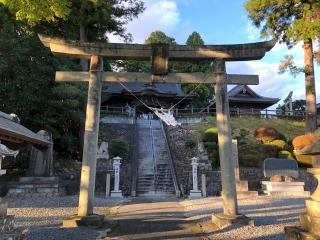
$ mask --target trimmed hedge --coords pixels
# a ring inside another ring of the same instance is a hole
[[[213,128],[209,128],[206,130],[205,131],[202,137],[202,141],[205,142],[213,142],[218,143],[218,131],[216,127],[211,127]]]
[[[298,136],[293,139],[292,144],[295,150],[300,150],[316,141],[318,139],[316,135],[312,134],[307,134],[309,135],[302,135]]]
[[[276,139],[278,140],[274,140],[266,144],[269,144],[275,146],[280,149],[283,150],[289,149],[288,148],[288,144],[283,140],[282,140]]]
[[[261,128],[257,128],[254,132],[254,137],[258,140],[262,141],[264,143],[269,143],[274,140],[282,140],[286,141],[286,140],[285,136],[276,130],[275,128],[271,127],[259,127]]]
[[[295,159],[292,153],[286,150],[283,150],[278,152],[278,157],[281,158],[291,159]]]
[[[120,139],[112,139],[110,143],[109,149],[111,157],[115,157],[118,156],[122,158],[129,152],[129,143],[128,145],[127,141]]]

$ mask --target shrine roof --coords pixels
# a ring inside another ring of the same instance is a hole
[[[18,118],[12,115],[10,115],[0,111],[0,140],[2,141],[15,143],[18,145],[26,145],[30,144],[34,145],[47,146],[52,143],[48,141],[27,128],[20,124]]]
[[[143,83],[124,83],[123,85],[131,91],[136,94],[140,94],[144,92],[150,91],[150,90],[158,93],[162,95],[168,95],[178,97],[184,97],[188,95],[181,90],[181,84],[167,84],[155,83],[153,86],[155,87],[151,87]],[[113,84],[107,84],[107,89],[104,90],[107,92],[113,94],[121,94],[127,92],[127,91],[121,84],[115,83],[111,83]]]
[[[245,85],[238,85],[233,88],[228,92],[229,100],[229,101],[240,102],[254,102],[269,103],[272,105],[276,103],[281,99],[277,98],[271,98],[262,96],[253,91],[249,86]]]

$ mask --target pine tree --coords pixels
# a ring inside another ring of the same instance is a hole
[[[313,58],[314,54],[313,47],[313,41],[320,37],[320,2],[317,0],[307,0],[303,1],[293,0],[249,0],[245,5],[245,7],[248,12],[249,16],[257,27],[262,27],[261,32],[262,36],[271,36],[291,47],[300,41],[303,41],[304,61],[305,84],[306,90],[306,133],[310,133],[314,132],[317,126],[316,111],[316,99],[315,82]]]

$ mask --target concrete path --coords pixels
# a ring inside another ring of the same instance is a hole
[[[110,238],[115,240],[118,239],[125,240],[129,239],[150,240],[168,239],[172,240],[176,239],[195,240],[205,240],[201,231],[193,221],[189,221],[185,216],[184,208],[177,199],[169,199],[164,200],[158,199],[147,199],[137,198],[130,203],[122,205],[111,210],[111,217],[116,220],[118,220],[118,227],[112,231]]]

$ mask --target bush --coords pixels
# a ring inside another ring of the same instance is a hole
[[[302,135],[298,136],[293,139],[292,144],[295,150],[300,150],[316,141],[317,140],[317,136],[313,134],[309,134],[307,135]]]
[[[293,154],[290,152],[286,150],[281,150],[283,151],[279,151],[278,156],[278,158],[293,159],[294,159]]]
[[[194,149],[197,145],[196,141],[191,139],[189,139],[185,141],[185,147],[189,149]]]
[[[114,157],[118,156],[122,158],[129,152],[129,147],[128,143],[124,140],[118,139],[115,139],[111,140],[109,149],[111,157]]]
[[[296,158],[300,166],[306,167],[304,166],[308,167],[312,166],[312,159],[310,155],[295,155]]]
[[[254,132],[254,137],[258,140],[262,141],[263,143],[267,143],[277,139],[286,141],[286,139],[284,135],[278,132],[275,128],[271,127],[259,127],[261,128],[257,128]]]
[[[202,137],[202,141],[205,142],[213,142],[217,143],[218,141],[218,132],[216,127],[211,127],[213,128],[209,128],[206,130],[205,131]]]
[[[288,144],[283,140],[274,140],[269,143],[268,144],[275,146],[279,149],[283,150],[287,150],[288,148]]]
[[[220,165],[219,148],[217,144],[218,143],[212,142],[206,142],[205,145],[206,149],[207,148],[209,159],[211,160],[212,166],[212,167],[216,168],[220,166]]]

